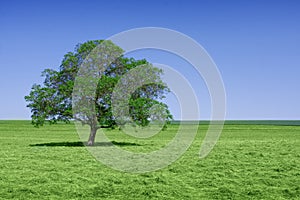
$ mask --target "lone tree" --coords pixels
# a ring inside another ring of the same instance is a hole
[[[42,72],[42,75],[45,79],[43,84],[34,84],[29,95],[25,97],[32,114],[32,124],[37,127],[41,126],[47,121],[51,124],[62,121],[67,123],[74,119],[79,121],[84,125],[90,125],[90,135],[88,141],[88,145],[93,145],[94,143],[97,130],[101,128],[112,128],[116,126],[122,126],[129,122],[136,125],[145,126],[153,121],[158,120],[168,123],[172,118],[167,105],[161,102],[165,94],[170,91],[167,86],[162,82],[161,77],[163,71],[153,66],[145,60],[138,60],[122,56],[123,50],[110,41],[102,40],[95,40],[76,45],[74,52],[68,52],[64,57],[58,71],[51,69],[47,69]],[[125,75],[135,70],[140,73],[132,73],[128,76]],[[98,47],[102,45],[102,49]]]

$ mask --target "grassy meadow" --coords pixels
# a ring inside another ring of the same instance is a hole
[[[225,124],[221,137],[212,152],[206,158],[201,160],[198,155],[201,143],[208,127],[206,123],[201,123],[195,140],[186,153],[175,162],[167,167],[157,171],[141,174],[133,174],[116,171],[107,167],[95,159],[80,142],[74,124],[63,124],[49,125],[39,128],[34,128],[29,121],[0,121],[0,199],[277,199],[300,199],[300,122],[267,122],[255,121],[249,122],[245,121],[239,122],[232,121]],[[174,124],[169,126],[167,130],[150,139],[134,139],[121,133],[117,130],[109,130],[105,131],[111,140],[122,148],[133,151],[146,152],[161,148],[171,139],[176,132],[178,125]]]

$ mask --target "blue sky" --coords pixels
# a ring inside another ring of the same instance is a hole
[[[65,53],[73,50],[76,44],[95,39],[104,39],[112,35],[129,29],[141,27],[162,27],[172,29],[183,33],[193,38],[205,48],[217,65],[223,78],[227,96],[227,119],[300,119],[300,58],[300,2],[296,0],[284,1],[271,0],[267,1],[224,1],[220,0],[194,1],[166,1],[162,0],[142,1],[123,1],[119,0],[87,1],[0,1],[0,65],[1,69],[0,80],[0,119],[30,119],[30,111],[27,107],[23,97],[28,94],[33,83],[42,83],[41,71],[46,68],[52,68],[57,69]],[[182,61],[174,62],[175,58],[167,55],[144,51],[131,56],[145,57],[151,61],[168,64],[188,72],[189,66]],[[194,85],[195,89],[200,100],[204,118],[209,116],[209,96],[203,86]],[[177,116],[177,106],[171,103],[171,108]],[[193,73],[186,73],[187,79],[193,79]]]

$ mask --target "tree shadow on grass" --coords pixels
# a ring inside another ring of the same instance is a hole
[[[88,143],[84,142],[51,142],[50,143],[46,143],[32,144],[28,145],[30,146],[39,147],[43,146],[52,147],[83,147]],[[90,146],[92,147],[103,146],[110,146],[114,145],[119,146],[141,146],[140,144],[127,142],[120,142],[112,141],[110,142],[95,142],[94,146]]]

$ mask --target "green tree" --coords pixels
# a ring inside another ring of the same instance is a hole
[[[45,79],[43,84],[34,84],[29,95],[25,97],[32,114],[32,122],[36,127],[41,126],[47,121],[51,124],[55,123],[59,121],[68,122],[73,119],[80,121],[84,125],[90,125],[90,133],[88,145],[93,145],[95,140],[96,133],[99,128],[111,128],[117,125],[121,126],[132,121],[137,125],[146,126],[152,121],[159,120],[163,120],[167,123],[172,117],[167,106],[161,101],[169,90],[167,86],[161,81],[162,70],[153,66],[145,60],[138,60],[122,56],[123,50],[109,41],[99,40],[95,40],[79,44],[75,47],[75,51],[67,53],[64,57],[58,71],[51,69],[47,69],[42,72],[42,75]],[[123,77],[131,70],[140,68],[139,78],[135,74],[125,80]],[[112,105],[113,101],[118,109],[114,113],[112,110]],[[131,95],[123,97],[125,93]],[[137,77],[140,82],[136,84]],[[101,44],[103,48],[98,48]],[[117,84],[118,88],[114,91]],[[82,87],[74,87],[79,85]]]

